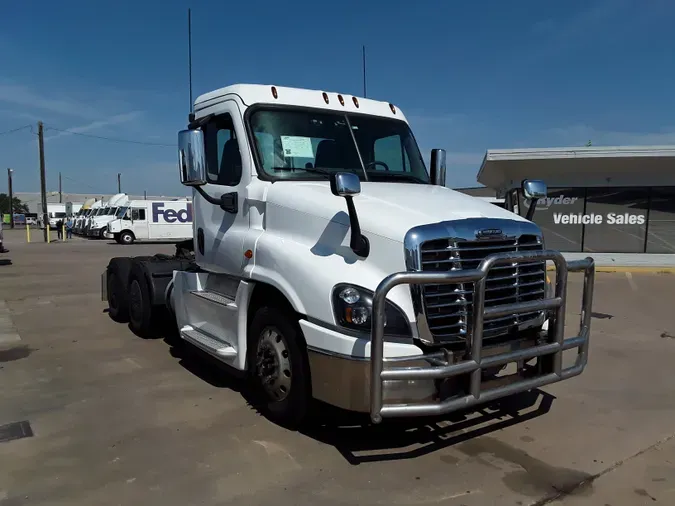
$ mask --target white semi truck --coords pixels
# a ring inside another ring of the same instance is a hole
[[[542,181],[525,181],[513,190],[533,204],[525,217],[445,187],[445,151],[433,150],[428,171],[402,110],[389,103],[335,93],[261,85],[234,85],[202,95],[196,100],[187,129],[178,134],[180,182],[193,188],[194,240],[179,245],[176,256],[113,257],[102,276],[102,295],[113,318],[128,322],[136,334],[151,334],[156,316],[169,310],[182,339],[247,376],[260,398],[259,409],[270,418],[289,427],[305,421],[312,398],[354,411],[369,412],[374,424],[385,418],[444,414],[580,375],[587,363],[594,275],[592,258],[567,263],[559,252],[545,249],[542,231],[531,220],[537,199],[547,195]],[[585,272],[579,334],[564,338],[567,272]],[[563,365],[562,352],[573,348],[579,352],[573,365]],[[555,285],[551,287],[546,274],[547,260],[556,267]],[[504,379],[499,373],[507,364],[516,363],[517,373]]]
[[[108,223],[114,220],[119,208],[126,206],[129,200],[128,195],[121,193],[112,196],[103,206],[96,215],[91,217],[87,233],[88,237],[104,238]]]
[[[137,241],[153,241],[178,242],[193,239],[193,212],[191,199],[174,199],[172,200],[133,200],[118,208],[115,219],[108,223],[104,234],[106,238],[113,239],[120,244],[131,244]]]
[[[73,234],[80,235],[84,227],[86,221],[91,212],[91,206],[98,200],[94,198],[90,198],[85,201],[80,209],[77,213],[75,217],[73,229]]]

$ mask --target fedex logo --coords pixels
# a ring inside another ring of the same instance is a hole
[[[177,222],[184,223],[191,223],[193,218],[192,215],[192,203],[188,202],[186,208],[178,210],[172,209],[164,209],[165,204],[160,202],[152,203],[152,220],[154,223],[158,223],[161,217],[163,222],[168,223],[173,223]]]

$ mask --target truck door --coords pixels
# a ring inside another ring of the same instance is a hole
[[[149,234],[147,217],[147,213],[145,207],[135,207],[131,209],[132,229],[134,234],[137,239],[153,239]]]
[[[197,263],[209,271],[240,275],[244,261],[243,252],[244,239],[249,227],[248,214],[245,210],[245,188],[250,179],[251,170],[248,146],[239,108],[234,101],[227,101],[218,106],[217,114],[203,127],[207,170],[207,184],[203,187],[206,192],[217,198],[225,194],[237,194],[236,206],[229,210],[224,210],[219,206],[210,203],[195,193],[193,203],[195,209],[194,224],[195,252]]]

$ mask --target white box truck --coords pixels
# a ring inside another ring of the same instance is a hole
[[[336,93],[262,85],[233,85],[198,97],[186,129],[178,134],[180,182],[193,188],[194,239],[178,246],[176,256],[114,257],[102,275],[102,297],[108,301],[110,317],[127,322],[137,334],[153,333],[155,319],[169,311],[182,339],[245,375],[258,395],[257,407],[271,419],[290,427],[302,424],[315,398],[349,410],[368,412],[374,424],[385,418],[445,414],[580,375],[587,364],[594,274],[592,258],[567,263],[559,252],[546,249],[541,229],[531,221],[532,213],[523,216],[445,187],[445,151],[433,149],[428,170],[403,112],[393,104]],[[567,277],[571,270],[585,273],[579,334],[564,336]],[[528,180],[517,189],[533,211],[538,200],[547,194],[544,182]],[[555,286],[547,282],[546,261],[556,266]],[[563,365],[562,352],[576,349],[576,362]],[[505,378],[497,373],[512,362],[518,372]]]
[[[49,226],[52,230],[56,229],[57,221],[66,219],[66,204],[60,203],[47,203],[47,213],[49,222]],[[44,213],[40,212],[38,216],[38,224],[39,228],[43,229],[45,228],[44,219]]]
[[[105,238],[113,239],[120,244],[131,244],[137,241],[154,241],[179,242],[192,239],[193,235],[193,212],[191,199],[176,199],[172,200],[132,200],[125,206],[119,207],[116,218],[107,224]]]

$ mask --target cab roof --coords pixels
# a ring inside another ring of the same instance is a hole
[[[277,104],[295,106],[302,106],[336,111],[368,114],[406,121],[404,114],[392,104],[385,102],[334,92],[268,85],[252,84],[234,84],[198,96],[195,102],[195,114],[200,117],[200,112],[236,95],[246,107],[258,104]]]

